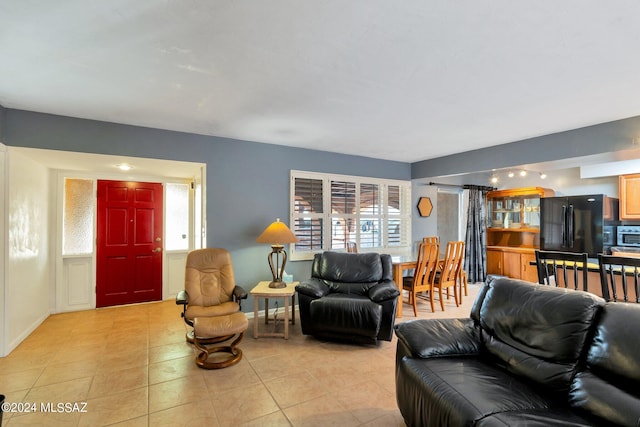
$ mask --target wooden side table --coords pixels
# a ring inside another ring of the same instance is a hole
[[[260,281],[250,292],[254,299],[254,338],[263,337],[282,337],[288,340],[289,325],[289,321],[295,325],[295,287],[299,282],[286,283],[286,288],[269,288],[270,281]],[[265,323],[269,324],[269,298],[277,298],[279,297],[284,298],[285,315],[283,320],[284,322],[284,333],[258,333],[258,321],[259,301],[260,297],[265,299]],[[290,302],[291,304],[291,312],[290,309]]]

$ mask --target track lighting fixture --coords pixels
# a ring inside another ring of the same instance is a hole
[[[504,177],[513,178],[517,175],[522,178],[526,177],[531,173],[535,174],[533,176],[537,176],[541,179],[547,179],[547,174],[543,172],[534,172],[523,169],[516,169],[504,170],[500,171],[500,170],[493,169],[490,176],[489,181],[491,184],[495,184],[499,182],[501,176]]]

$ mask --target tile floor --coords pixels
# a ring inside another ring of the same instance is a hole
[[[124,426],[327,426],[405,426],[395,401],[394,369],[395,339],[375,347],[324,342],[301,334],[299,322],[290,328],[290,339],[252,337],[252,319],[240,347],[245,355],[239,364],[225,369],[208,371],[197,368],[194,362],[195,350],[183,340],[187,328],[179,316],[180,308],[171,301],[52,315],[7,357],[0,359],[0,393],[5,394],[7,402],[28,402],[36,404],[37,413],[4,413],[2,425],[85,426],[113,425]],[[450,317],[467,317],[479,286],[470,284],[469,294],[458,309],[452,300],[446,303],[446,312],[431,313],[428,302],[419,304],[419,318]],[[42,405],[87,402],[84,412],[42,412]],[[415,320],[411,306],[405,303],[402,321]],[[262,317],[260,328],[274,328],[273,324],[266,326]]]

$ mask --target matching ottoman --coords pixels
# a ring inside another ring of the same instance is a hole
[[[248,326],[248,321],[244,312],[237,312],[232,314],[215,317],[194,318],[194,344],[200,352],[196,357],[196,363],[198,367],[205,369],[216,369],[228,367],[240,361],[242,357],[242,351],[235,346],[241,341]],[[217,360],[209,361],[209,355],[219,352],[229,353],[231,356],[224,358],[213,358]],[[207,343],[219,343],[233,339],[235,338],[230,345],[224,345],[213,347],[207,347]]]

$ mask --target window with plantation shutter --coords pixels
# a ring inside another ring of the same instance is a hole
[[[330,197],[331,201],[331,248],[336,249],[346,248],[346,242],[350,240],[356,226],[355,222],[356,206],[356,186],[354,182],[336,181],[332,180]]]
[[[293,231],[299,239],[298,243],[291,245],[289,253],[292,260],[312,259],[313,254],[327,250],[346,250],[346,242],[356,242],[360,251],[380,251],[391,252],[409,248],[411,224],[410,191],[411,185],[409,181],[386,180],[371,178],[324,174],[291,170],[291,214],[290,223]]]
[[[294,180],[293,214],[291,224],[293,224],[293,231],[300,241],[295,245],[297,250],[310,252],[321,250],[323,245],[323,235],[322,231],[323,225],[323,181],[320,179],[306,178],[299,178]]]
[[[401,187],[397,185],[388,185],[386,194],[387,198],[386,202],[387,218],[387,229],[386,233],[388,246],[392,247],[396,246],[401,247],[406,245],[406,242],[410,240],[410,229],[403,228],[403,223],[410,219],[411,213],[410,206],[410,194],[403,192]]]
[[[381,207],[382,203],[380,191],[380,185],[376,184],[362,183],[360,186],[360,216],[359,221],[360,227],[359,248],[369,248],[382,247],[382,222]]]

